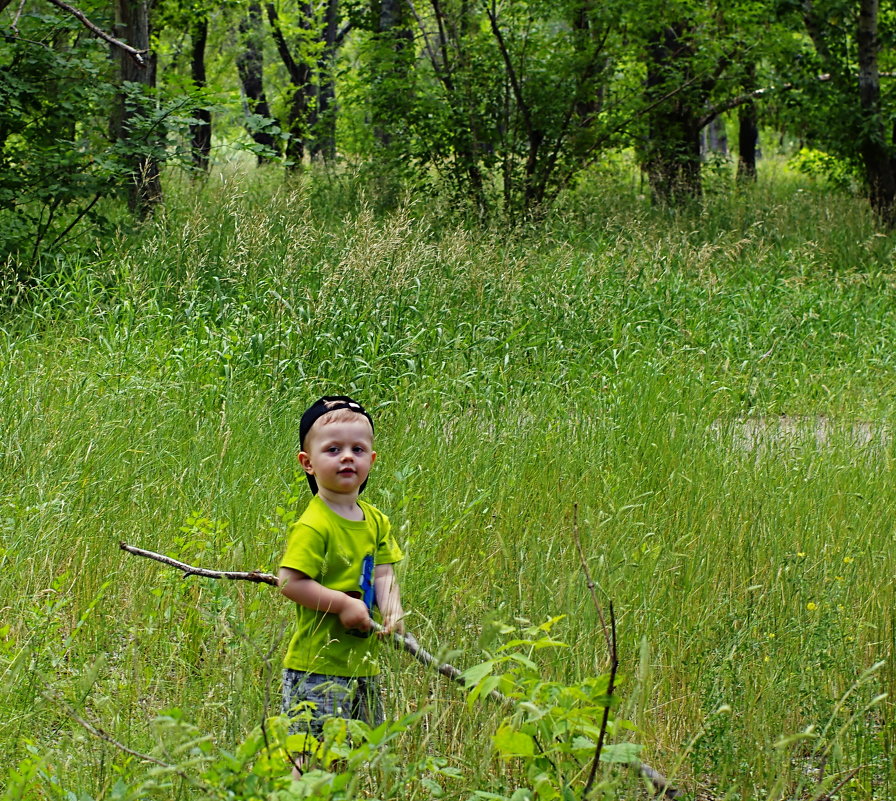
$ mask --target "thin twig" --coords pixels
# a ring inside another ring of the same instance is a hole
[[[12,21],[10,25],[11,30],[18,36],[19,34],[18,26],[18,22],[20,18],[24,8],[25,4],[25,0],[21,0],[17,10]]]
[[[102,192],[97,192],[94,197],[87,206],[80,211],[69,225],[55,238],[50,246],[54,246],[60,242],[80,221],[93,207],[102,197]]]
[[[582,545],[579,533],[577,516],[578,504],[573,505],[573,536],[578,552],[581,564],[592,600],[600,621],[608,651],[612,655],[614,652],[613,644],[607,627],[602,608],[597,596],[596,589],[596,584],[592,578],[585,554]]]
[[[610,702],[615,686],[615,681],[618,668],[618,656],[615,615],[612,600],[609,605],[610,619],[610,627],[608,631],[602,608],[596,593],[596,584],[591,575],[578,530],[577,504],[573,506],[573,535],[579,555],[581,565],[593,603],[597,612],[603,631],[610,659],[610,674],[607,692],[608,702],[605,708],[599,736],[589,775],[582,797],[585,800],[593,785],[609,722]],[[674,799],[679,795],[679,791],[670,785],[666,777],[647,764],[638,761],[631,764],[651,783],[657,794],[662,794],[667,798]]]
[[[586,785],[582,794],[583,799],[587,798],[595,779],[608,727],[612,699],[618,667],[616,631],[614,608],[611,600],[609,606],[609,612],[611,624],[610,656],[611,666],[608,685],[606,693],[607,700],[602,719],[594,756]]]
[[[170,771],[195,786],[205,791],[210,792],[209,788],[196,781],[194,777],[181,770],[176,766],[165,762],[155,757],[132,749],[115,739],[103,729],[89,722],[77,714],[71,706],[63,699],[57,695],[45,690],[41,694],[47,700],[62,707],[68,716],[92,735],[108,743],[122,752],[149,763],[154,764]]]
[[[815,801],[831,801],[841,788],[848,782],[857,775],[858,772],[864,768],[869,767],[866,765],[862,765],[848,771],[842,779],[838,783],[825,793],[815,799]]]

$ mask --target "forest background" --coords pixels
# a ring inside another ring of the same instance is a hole
[[[0,732],[3,799],[386,797],[514,798],[629,797],[647,791],[635,772],[612,768],[643,758],[692,798],[889,798],[893,796],[893,459],[894,223],[893,7],[872,2],[615,2],[121,3],[0,2],[0,257],[3,261],[0,339]],[[391,517],[409,560],[401,575],[411,627],[428,647],[467,667],[479,691],[497,688],[516,697],[516,710],[464,701],[464,692],[388,651],[387,730],[356,733],[348,771],[327,763],[303,784],[289,785],[276,720],[277,666],[289,608],[267,587],[204,582],[120,553],[121,539],[206,567],[275,570],[286,526],[308,497],[295,471],[296,421],[309,400],[331,391],[356,393],[375,414],[380,457],[368,493]],[[578,535],[604,612],[615,602],[621,684],[609,693],[607,652],[575,539]],[[598,781],[588,777],[606,706],[613,707]]]

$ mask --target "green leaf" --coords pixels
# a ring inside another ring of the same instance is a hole
[[[479,683],[483,678],[491,673],[495,663],[493,659],[468,668],[460,674],[464,684],[471,687]]]
[[[637,744],[636,743],[617,743],[605,746],[602,750],[600,758],[602,762],[625,764],[633,764],[639,761],[639,756],[642,746]]]
[[[529,735],[519,731],[505,723],[492,738],[495,749],[505,758],[535,756],[535,746],[533,738]]]
[[[439,783],[429,778],[421,778],[421,784],[430,794],[433,798],[441,798],[444,794],[444,790]]]

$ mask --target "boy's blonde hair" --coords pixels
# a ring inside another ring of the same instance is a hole
[[[371,422],[367,417],[356,412],[354,410],[342,407],[325,413],[316,420],[310,429],[306,438],[314,433],[320,431],[320,427],[333,423],[344,422],[353,422],[359,419],[364,420],[370,429],[371,441],[373,437],[373,428]]]

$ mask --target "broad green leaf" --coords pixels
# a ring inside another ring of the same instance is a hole
[[[609,745],[603,747],[601,754],[601,761],[609,763],[632,764],[639,761],[639,756],[642,746],[634,743],[617,743]]]
[[[535,752],[535,746],[533,738],[529,735],[519,731],[508,725],[503,725],[492,738],[495,749],[504,757],[533,756]]]
[[[461,677],[465,685],[471,687],[475,685],[485,677],[491,673],[495,664],[492,659],[469,668],[461,673]]]

